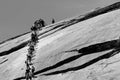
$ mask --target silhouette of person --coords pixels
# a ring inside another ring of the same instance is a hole
[[[27,54],[27,61],[31,62],[32,58],[32,55],[31,54]]]
[[[40,27],[45,27],[45,21],[43,19],[39,19],[39,24],[42,26]]]
[[[38,26],[39,19],[38,21],[37,19],[34,23],[35,26]]]
[[[40,19],[35,21],[34,24],[37,28],[37,29],[41,30],[43,26],[44,28],[45,24],[44,20],[40,18]]]
[[[25,61],[25,63],[28,69],[29,65],[28,61]]]
[[[32,32],[31,37],[31,41],[37,43],[38,42],[38,38],[37,34],[33,34]]]
[[[31,69],[29,68],[27,69],[26,70],[26,79],[28,80],[32,80],[32,76]]]
[[[28,43],[29,48],[31,46],[35,46],[35,42],[32,42],[31,39]]]
[[[33,55],[34,51],[31,51],[30,49],[29,54],[32,55]]]
[[[27,68],[25,74],[26,80],[29,80],[29,76],[30,78],[29,74],[30,70],[28,69]]]
[[[54,17],[52,20],[52,24],[56,23],[55,22]]]
[[[27,66],[25,74],[26,80],[32,80],[30,69],[30,64],[32,64],[27,62],[29,61],[25,61],[25,62]]]
[[[37,27],[35,25],[31,27],[31,31],[37,31]]]
[[[32,77],[34,77],[34,74],[35,68],[31,63],[30,68]]]
[[[31,45],[29,48],[29,50],[34,51],[35,51],[34,45]]]

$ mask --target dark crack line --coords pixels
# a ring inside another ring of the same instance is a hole
[[[95,53],[104,51],[112,49],[117,47],[117,41],[119,40],[110,40],[112,41],[108,41],[101,43],[94,44],[80,49],[79,50],[78,52],[80,53],[87,54]]]
[[[76,51],[79,53],[80,53],[80,54],[72,56],[61,61],[60,61],[57,63],[51,66],[49,66],[43,69],[36,72],[35,71],[35,75],[48,71],[59,67],[61,66],[69,63],[76,60],[77,59],[78,59],[83,56],[91,54],[98,52],[99,52],[112,49],[116,47],[117,40],[111,40],[113,41],[109,41],[101,43],[94,44],[80,49],[79,50],[75,49],[75,50],[65,51],[68,52],[75,52],[73,51],[77,52]]]
[[[47,67],[39,71],[35,72],[35,75],[40,74],[40,73],[48,71],[56,68],[61,66],[65,64],[73,61],[77,59],[83,55],[76,55],[71,57],[70,57],[64,60],[59,62],[54,65]]]
[[[17,46],[10,49],[6,51],[1,52],[0,55],[1,56],[9,55],[11,53],[23,48],[24,47],[28,44],[28,40],[27,42],[25,42]]]
[[[109,58],[113,56],[113,53],[114,55],[120,52],[119,51],[116,52],[116,50],[114,50],[110,52],[96,58],[95,58],[79,66],[75,67],[68,68],[64,70],[54,71],[54,72],[46,73],[46,74],[41,74],[46,76],[49,76],[49,75],[56,75],[56,74],[65,73],[70,71],[76,71],[87,67],[103,59],[106,59]],[[116,53],[115,52],[116,52]],[[115,54],[114,53],[115,53]]]

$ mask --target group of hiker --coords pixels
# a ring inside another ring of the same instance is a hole
[[[34,28],[37,29],[41,30],[42,28],[46,26],[46,24],[44,20],[40,18],[40,19],[35,21],[34,24],[31,29],[34,30]],[[52,22],[53,25],[55,23],[55,19],[53,17]],[[35,26],[37,27],[34,27]]]
[[[28,52],[26,61],[25,62],[26,66],[26,70],[25,74],[26,80],[33,80],[31,79],[35,77],[34,74],[35,68],[33,64],[33,58],[35,57],[35,53],[36,49],[35,50],[36,46],[37,42],[38,44],[38,36],[39,32],[38,34],[39,30],[41,30],[41,28],[45,26],[45,24],[44,20],[40,19],[35,21],[33,26],[31,28],[31,33],[32,31],[31,35],[31,39],[28,43],[29,49],[28,47]]]
[[[44,20],[42,19],[37,20],[35,21],[33,27],[32,25],[31,30],[32,34],[31,32],[31,38],[29,42],[28,43],[29,49],[28,47],[28,52],[27,56],[26,54],[27,58],[25,62],[26,66],[26,70],[25,75],[26,80],[31,80],[35,77],[34,74],[35,68],[33,64],[33,58],[35,57],[36,45],[37,44],[39,39],[38,40],[39,31],[43,29],[42,28],[46,26],[46,24]],[[56,20],[52,19],[52,24],[56,22],[54,21]]]
[[[25,62],[26,66],[26,70],[25,74],[26,80],[32,80],[33,77],[34,79],[34,74],[35,68],[32,61],[33,61],[33,57],[35,56],[35,46],[36,42],[33,42],[33,40],[30,40],[28,44],[29,47],[28,50],[27,58]],[[36,40],[34,40],[34,41],[35,41]]]

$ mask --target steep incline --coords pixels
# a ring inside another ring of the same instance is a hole
[[[40,30],[39,42],[37,45],[37,49],[35,58],[33,61],[36,69],[35,74],[36,78],[33,80],[119,80],[120,78],[120,69],[119,71],[120,63],[120,56],[119,51],[116,51],[115,49],[117,41],[120,35],[120,9],[106,13],[102,14],[100,13],[101,15],[95,17],[88,19],[88,16],[86,19],[82,17],[82,18],[78,17],[71,21],[72,20],[65,21],[58,23],[54,24],[53,27],[49,27],[49,26],[45,29],[41,31]],[[0,45],[0,53],[1,51],[0,58],[0,79],[3,80],[25,80],[24,74],[25,72],[25,65],[24,60],[25,62],[28,47],[26,46],[27,42],[30,38],[30,33],[25,35],[24,35],[17,38],[13,40],[11,40]],[[16,49],[16,45],[18,46]],[[14,48],[11,50],[9,49]]]
[[[39,42],[38,49],[37,54],[38,52],[38,56],[36,56],[35,64],[37,69],[35,74],[39,77],[35,79],[38,80],[96,80],[109,80],[113,78],[114,79],[115,78],[119,80],[119,76],[120,70],[119,71],[120,64],[119,60],[120,56],[119,55],[116,51],[112,51],[115,47],[116,39],[118,39],[120,32],[120,22],[119,24],[120,18],[120,10],[115,10],[117,11],[110,12],[96,17],[82,22],[78,23],[67,28],[54,34],[40,40]],[[114,53],[118,55],[115,55],[116,56],[111,57]],[[77,50],[78,48],[79,52],[74,51],[76,48]],[[73,50],[73,51],[72,53],[71,50]]]

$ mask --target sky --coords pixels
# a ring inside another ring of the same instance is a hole
[[[74,16],[83,14],[90,11],[91,10],[98,7],[103,7],[119,1],[120,1],[120,0],[0,0],[0,42],[10,38],[26,32],[29,31],[30,31],[30,27],[33,25],[34,21],[40,18],[44,19],[48,25],[49,24],[50,24],[52,20],[52,18],[54,18],[56,22],[57,22],[64,19],[69,18]]]

